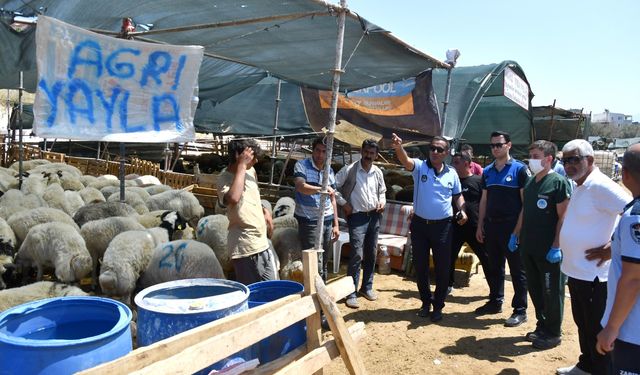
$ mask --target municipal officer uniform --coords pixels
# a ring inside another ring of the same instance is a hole
[[[529,176],[528,167],[523,163],[511,157],[502,169],[498,170],[495,166],[495,161],[485,168],[483,174],[483,190],[487,191],[484,225],[485,244],[489,260],[489,271],[487,277],[490,287],[489,303],[501,306],[504,300],[505,262],[505,257],[509,264],[514,291],[512,306],[515,314],[526,314],[527,304],[527,294],[526,277],[522,265],[519,252],[510,252],[507,247],[510,236],[515,228],[522,205],[520,191],[524,186]]]
[[[553,244],[559,218],[557,214],[557,204],[567,201],[571,189],[567,178],[551,172],[538,181],[533,177],[528,180],[523,193],[523,223],[520,235],[520,244],[521,258],[525,268],[529,293],[534,304],[537,321],[537,329],[550,336],[557,337],[561,336],[561,325],[563,316],[565,279],[562,275],[560,269],[560,263],[551,263],[547,261],[546,256]]]
[[[454,169],[443,163],[443,170],[439,174],[428,160],[412,159],[414,163],[414,168],[412,172],[414,181],[414,214],[410,227],[412,244],[413,262],[417,275],[417,284],[423,308],[433,305],[434,311],[443,309],[449,280],[449,268],[451,256],[452,224],[453,213],[452,204],[452,197],[461,193],[461,186],[459,178]],[[435,297],[431,295],[429,280],[429,249],[433,251],[434,266],[436,277]]]
[[[621,277],[623,262],[640,263],[640,199],[636,198],[627,206],[612,237],[611,254],[611,261],[607,286],[607,300],[605,312],[601,321],[603,328],[607,324],[615,300],[618,282]],[[615,342],[612,354],[613,374],[635,374],[640,373],[640,327],[640,298],[636,298],[635,302],[625,321],[620,327],[618,337]]]

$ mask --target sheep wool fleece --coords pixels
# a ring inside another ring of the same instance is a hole
[[[228,245],[232,259],[244,258],[258,253],[263,251],[269,247],[266,232],[266,224],[262,208],[260,194],[257,181],[257,176],[255,169],[251,168],[246,171],[244,189],[242,196],[238,204],[227,207],[227,216],[229,220]],[[218,176],[218,196],[219,204],[224,207],[223,200],[225,195],[230,189],[235,175],[225,170]]]

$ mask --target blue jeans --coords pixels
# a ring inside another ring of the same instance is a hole
[[[363,270],[362,291],[368,291],[372,290],[374,270],[376,260],[377,246],[377,241],[380,223],[381,214],[374,211],[374,213],[360,212],[350,215],[347,220],[349,231],[349,237],[351,249],[347,275],[353,278],[356,292],[358,289],[361,265]],[[356,297],[355,291],[348,297]]]
[[[326,284],[328,273],[328,269],[327,265],[328,261],[328,255],[332,250],[332,243],[331,238],[333,222],[333,217],[332,219],[325,220],[323,226],[322,247],[325,253],[318,253],[318,271],[320,275]],[[298,234],[301,244],[302,251],[314,248],[317,224],[316,222],[307,220],[296,216],[298,223]]]

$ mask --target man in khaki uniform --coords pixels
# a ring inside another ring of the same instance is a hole
[[[219,176],[217,181],[219,205],[227,208],[227,216],[229,220],[228,237],[228,245],[234,268],[236,280],[247,285],[255,282],[276,279],[276,268],[274,256],[269,250],[267,235],[267,222],[271,222],[269,212],[262,207],[256,171],[253,167],[257,161],[257,154],[260,150],[258,144],[253,140],[234,140],[229,142],[228,149],[230,164]]]

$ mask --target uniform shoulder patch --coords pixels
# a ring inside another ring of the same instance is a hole
[[[637,223],[632,223],[630,226],[630,234],[632,239],[638,244],[640,244],[640,223],[635,222]]]

